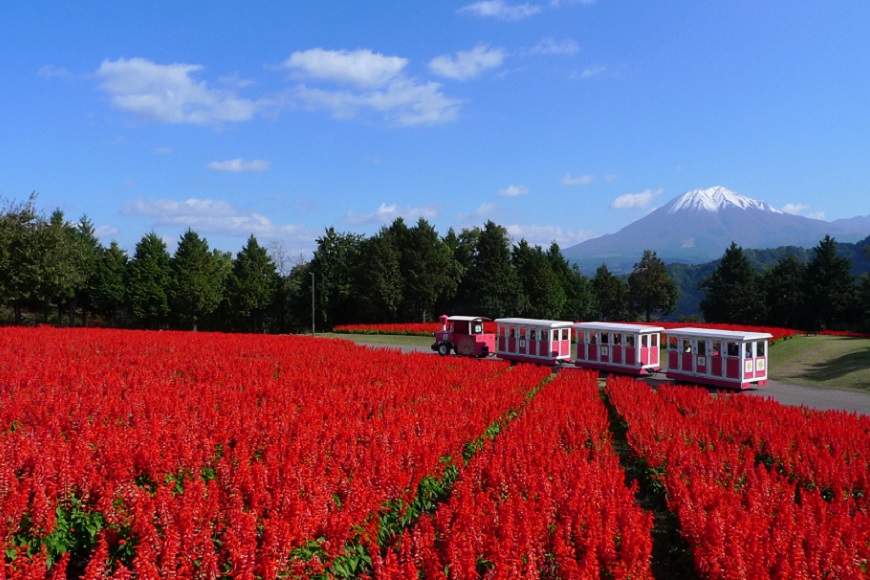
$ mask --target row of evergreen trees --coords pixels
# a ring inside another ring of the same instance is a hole
[[[75,325],[99,324],[128,327],[285,332],[309,329],[314,321],[318,330],[327,330],[338,324],[435,320],[440,313],[510,316],[570,320],[649,320],[675,311],[678,287],[655,252],[646,251],[626,278],[616,276],[603,265],[589,278],[568,262],[555,242],[546,250],[522,240],[514,244],[505,229],[489,220],[483,227],[449,231],[442,238],[424,218],[409,227],[400,217],[371,237],[325,229],[311,260],[299,260],[292,268],[280,244],[264,249],[253,235],[236,255],[210,248],[207,240],[190,229],[181,236],[173,256],[156,232],[143,235],[131,257],[114,242],[103,248],[86,216],[72,225],[59,210],[47,217],[35,210],[33,195],[27,202],[7,203],[0,215],[0,302],[6,309],[5,317],[17,323],[29,320]],[[762,273],[752,267],[741,248],[732,243],[711,275],[702,282],[701,312],[706,321],[760,324],[810,329],[870,324],[870,277],[865,276],[859,285],[849,273],[850,261],[837,257],[833,240],[824,238],[807,264],[789,255]]]

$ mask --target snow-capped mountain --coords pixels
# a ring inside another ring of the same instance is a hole
[[[672,214],[681,211],[693,210],[711,212],[715,213],[733,207],[745,210],[754,209],[776,213],[783,213],[764,202],[752,199],[738,194],[724,187],[717,186],[707,189],[698,189],[689,191],[676,198],[666,205],[667,212]]]
[[[765,202],[742,196],[724,187],[713,187],[688,191],[616,233],[602,236],[565,249],[563,255],[579,264],[584,273],[591,275],[603,262],[613,271],[622,272],[629,270],[641,257],[644,250],[653,250],[664,262],[702,263],[720,258],[732,241],[744,248],[772,248],[787,246],[814,247],[827,233],[842,242],[856,242],[870,234],[865,218],[829,222],[785,213],[774,208]]]

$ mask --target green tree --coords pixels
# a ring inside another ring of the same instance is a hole
[[[265,248],[259,245],[255,236],[251,235],[243,248],[237,253],[228,282],[229,303],[235,314],[242,321],[247,322],[249,328],[254,332],[265,332],[265,316],[271,307],[277,283],[277,273],[274,265]]]
[[[83,258],[75,227],[65,221],[64,213],[60,209],[56,209],[48,220],[37,219],[35,223],[35,236],[33,240],[36,251],[36,272],[35,285],[31,294],[33,307],[42,312],[44,321],[48,323],[51,306],[55,305],[58,310],[58,323],[62,322],[63,307],[73,298],[75,291],[85,280],[85,273],[82,266]]]
[[[469,274],[472,284],[472,292],[475,303],[479,305],[482,315],[494,318],[516,315],[521,289],[517,275],[511,263],[510,239],[505,228],[496,224],[490,220],[486,222],[477,240],[477,254]]]
[[[612,273],[604,263],[597,270],[592,282],[592,288],[595,299],[596,309],[599,319],[603,321],[625,321],[632,320],[635,316],[632,310],[628,286],[626,282]]]
[[[547,257],[550,262],[553,271],[561,284],[565,297],[565,303],[560,317],[573,321],[579,321],[588,320],[594,316],[594,298],[590,280],[582,275],[577,264],[571,265],[563,255],[557,243],[553,242],[547,252]]]
[[[450,274],[451,259],[449,250],[432,226],[425,219],[420,218],[415,226],[409,229],[409,244],[403,247],[402,258],[403,273],[405,280],[403,301],[405,313],[408,318],[425,322],[434,318],[434,306],[442,295],[453,290]]]
[[[170,257],[165,242],[153,231],[147,234],[137,243],[133,259],[129,262],[127,285],[127,301],[130,312],[140,325],[154,329],[164,327],[170,312],[169,298],[171,281]]]
[[[550,261],[540,246],[531,247],[525,239],[521,239],[519,243],[512,249],[512,262],[516,271],[522,290],[519,314],[533,318],[546,319],[559,319],[566,301],[565,293],[558,277],[554,272]]]
[[[118,316],[122,313],[126,302],[126,288],[128,257],[125,251],[121,249],[116,241],[112,241],[109,247],[101,251],[97,261],[93,281],[89,283],[90,300],[95,313],[104,317],[110,326],[116,325]]]
[[[764,271],[762,275],[762,285],[766,299],[767,311],[766,321],[768,325],[786,328],[803,328],[807,322],[807,318],[804,308],[806,301],[805,287],[806,283],[806,265],[794,253],[781,257],[774,266]]]
[[[751,324],[756,323],[764,318],[764,296],[761,290],[760,276],[752,266],[741,247],[732,242],[712,274],[701,282],[701,286],[705,293],[700,305],[704,318],[708,322],[720,323]]]
[[[37,237],[37,225],[42,219],[35,207],[36,194],[32,193],[26,202],[9,201],[5,203],[3,212],[0,216],[0,290],[5,301],[13,310],[15,325],[22,324],[22,311],[31,300],[39,278],[40,247]]]
[[[645,321],[649,322],[652,318],[653,313],[670,314],[676,309],[679,295],[677,285],[668,272],[664,263],[653,251],[645,250],[639,263],[635,264],[632,272],[628,277],[629,293],[635,310],[643,314]]]
[[[181,237],[175,253],[171,261],[172,276],[171,281],[170,306],[176,323],[197,331],[199,322],[211,315],[218,307],[222,299],[223,289],[218,269],[209,248],[208,241],[189,229]]]
[[[441,302],[439,312],[444,313],[475,315],[481,311],[481,306],[477,300],[475,286],[472,277],[477,256],[477,247],[481,232],[479,227],[469,229],[465,228],[458,234],[451,228],[443,239],[450,255],[450,266],[447,274],[451,279],[451,283]]]
[[[76,308],[81,308],[81,323],[83,327],[88,325],[88,315],[94,312],[94,291],[97,281],[96,277],[99,262],[105,250],[97,238],[93,224],[85,214],[76,225],[73,236],[78,250],[80,267],[82,275],[82,282],[74,288],[74,293],[70,305],[70,324],[73,324],[72,317]]]
[[[851,273],[851,262],[838,256],[834,239],[827,235],[813,250],[813,257],[806,267],[806,312],[811,315],[811,321],[815,328],[826,329],[847,321],[855,305],[856,289],[854,278]]]
[[[401,251],[389,229],[383,226],[378,234],[360,242],[361,246],[357,280],[360,321],[377,322],[391,322],[397,320],[403,298],[403,286],[404,282],[401,269]]]
[[[331,329],[335,325],[354,321],[357,303],[356,286],[356,270],[354,265],[358,264],[363,235],[336,232],[334,227],[326,228],[325,234],[316,240],[317,246],[312,258],[310,272],[314,274],[316,302],[317,327]],[[304,280],[300,286],[304,293],[311,293],[311,280]]]

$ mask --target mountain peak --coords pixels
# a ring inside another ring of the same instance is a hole
[[[782,213],[766,203],[740,195],[724,187],[717,186],[706,189],[698,189],[689,191],[672,201],[667,212],[672,214],[682,210],[705,211],[715,213],[730,207],[746,210],[753,209],[775,213]]]

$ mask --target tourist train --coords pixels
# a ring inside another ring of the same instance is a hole
[[[496,318],[496,333],[486,332],[484,328],[485,317],[443,315],[441,319],[442,329],[436,333],[432,349],[445,356],[451,353],[482,358],[492,356],[503,360],[563,367],[595,369],[604,372],[649,377],[663,372],[666,377],[678,381],[740,390],[766,385],[768,376],[768,341],[773,335],[764,332],[732,331],[690,327],[670,328],[646,324],[599,322],[572,322],[523,318]]]

